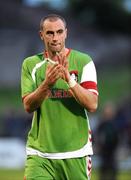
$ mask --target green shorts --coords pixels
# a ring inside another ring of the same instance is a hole
[[[74,158],[70,159],[60,159],[62,160],[56,159],[48,159],[37,156],[28,156],[27,159],[25,169],[25,175],[24,180],[88,180],[90,179],[91,167],[91,157]]]

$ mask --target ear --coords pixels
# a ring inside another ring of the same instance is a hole
[[[39,33],[41,40],[43,40],[43,36],[41,31],[39,31]]]
[[[67,38],[67,27],[65,30],[65,38]]]

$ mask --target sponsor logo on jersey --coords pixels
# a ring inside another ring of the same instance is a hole
[[[48,91],[50,92],[49,93],[48,98],[71,98],[72,96],[72,95],[69,90],[59,89],[52,89]],[[77,70],[73,70],[69,72],[72,79],[74,79],[77,83],[78,81],[78,71]]]
[[[77,70],[73,70],[69,72],[72,79],[74,79],[77,83],[78,81],[78,71]]]
[[[67,90],[59,89],[60,90],[54,89],[53,89],[49,91],[49,93],[48,97],[51,98],[68,98],[72,97],[71,93]]]

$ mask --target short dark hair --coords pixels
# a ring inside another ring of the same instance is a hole
[[[40,30],[43,30],[43,25],[44,21],[48,19],[48,20],[53,22],[54,21],[58,20],[58,19],[62,20],[65,26],[66,29],[66,23],[65,19],[61,16],[56,14],[50,14],[46,16],[41,19],[40,24]]]

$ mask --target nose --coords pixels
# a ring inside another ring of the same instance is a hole
[[[54,33],[53,37],[53,41],[57,41],[58,39],[58,34],[56,33]]]

